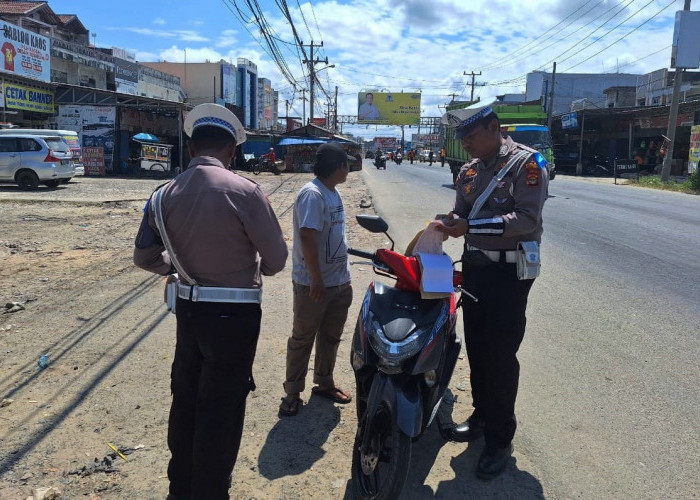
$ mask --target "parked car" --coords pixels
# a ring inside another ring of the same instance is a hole
[[[6,134],[0,136],[0,182],[17,183],[21,189],[34,190],[41,184],[51,187],[56,187],[62,182],[68,182],[75,174],[75,170],[72,160],[73,156],[68,146],[60,136],[22,134],[12,135]]]
[[[27,134],[45,136],[59,136],[66,142],[73,156],[73,162],[76,176],[84,175],[84,167],[82,163],[82,151],[80,141],[77,132],[70,130],[36,129],[30,129],[16,128],[14,129],[8,129],[0,130],[0,135],[10,135]]]

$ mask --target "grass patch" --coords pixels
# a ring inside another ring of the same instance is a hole
[[[638,181],[634,180],[629,181],[633,184],[636,184],[642,187],[680,192],[691,194],[700,194],[700,172],[696,171],[688,177],[688,179],[683,182],[678,182],[672,179],[668,183],[664,183],[659,175],[641,176]]]

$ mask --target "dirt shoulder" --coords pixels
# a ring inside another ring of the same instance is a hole
[[[0,399],[6,400],[0,408],[0,499],[26,499],[36,487],[55,487],[63,493],[60,498],[163,499],[168,491],[166,472],[169,455],[165,439],[170,402],[169,379],[175,340],[175,321],[162,304],[163,280],[132,266],[132,246],[146,198],[161,181],[150,180],[79,178],[57,189],[24,193],[12,186],[0,186],[0,267],[2,274],[0,313],[5,303],[18,303],[21,310],[0,315]],[[234,474],[233,498],[305,499],[349,497],[351,449],[356,427],[354,404],[340,406],[310,394],[311,372],[302,397],[306,403],[297,417],[281,419],[276,414],[282,392],[286,343],[291,323],[291,260],[283,272],[265,280],[262,330],[254,370],[258,390],[250,395],[242,444]],[[489,491],[473,479],[472,470],[479,450],[446,442],[433,429],[416,446],[406,498],[447,497]],[[372,212],[370,195],[360,173],[352,173],[341,189],[347,213],[350,245],[369,250],[386,245],[385,237],[368,234],[354,223],[355,214]],[[354,299],[339,352],[336,374],[339,385],[354,392],[354,380],[349,361],[349,344],[364,291],[375,276],[369,266],[352,260]],[[263,185],[287,235],[291,235],[291,207],[297,191],[313,177],[309,174],[260,175],[251,177]],[[460,360],[452,386],[458,397],[455,414],[468,415],[467,366]],[[539,497],[536,481],[523,480],[521,471],[517,490],[526,496]],[[47,355],[48,366],[42,370],[38,365],[39,356]],[[110,444],[122,451],[124,459],[111,450]]]

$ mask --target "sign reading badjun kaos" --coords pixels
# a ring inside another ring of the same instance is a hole
[[[3,60],[0,66],[0,72],[13,74],[50,82],[50,41],[47,37],[40,35],[4,21],[0,21],[1,30],[0,35],[0,50]]]

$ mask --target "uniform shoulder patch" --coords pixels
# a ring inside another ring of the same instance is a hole
[[[539,167],[543,169],[547,168],[547,161],[541,153],[537,152],[536,151],[533,155],[535,161]]]
[[[538,186],[540,178],[540,171],[541,167],[534,161],[530,161],[525,164],[526,172],[526,184],[529,186]]]

